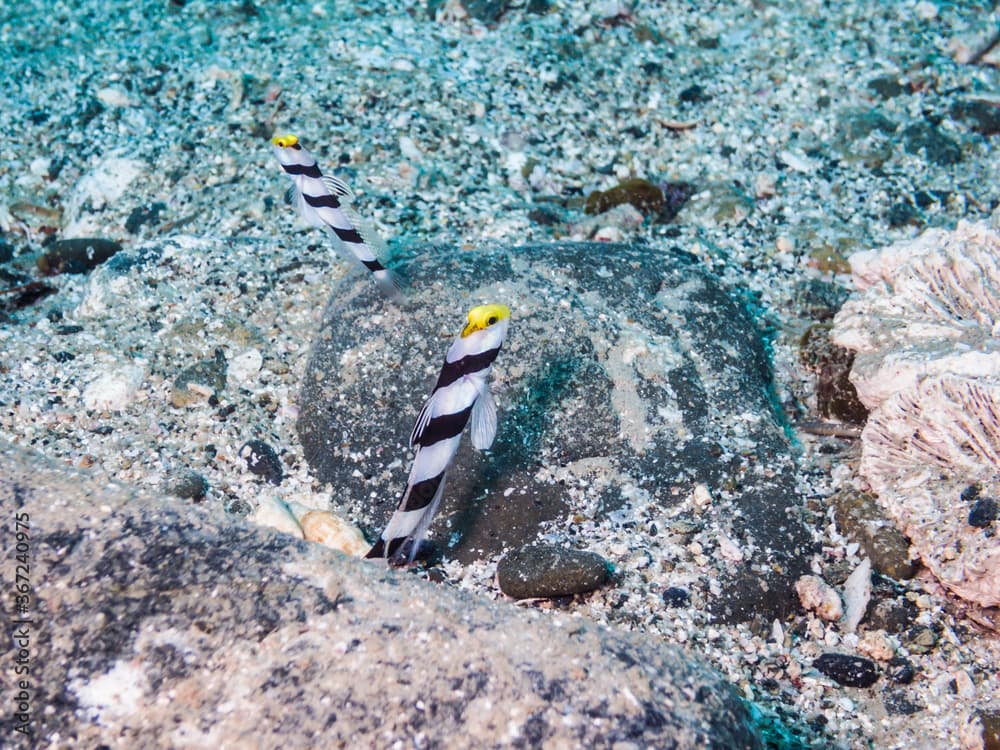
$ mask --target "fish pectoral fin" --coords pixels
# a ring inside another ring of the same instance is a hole
[[[291,205],[296,214],[305,222],[315,227],[324,228],[325,225],[312,208],[307,204],[303,195],[296,185],[293,185],[286,190],[284,198],[287,204]]]
[[[431,395],[424,404],[419,413],[417,420],[411,433],[409,444],[411,448],[415,446],[422,436],[424,431],[431,420],[435,415],[436,401],[444,391],[438,390]]]
[[[356,197],[355,193],[348,185],[338,178],[324,175],[320,178],[325,187],[338,198],[341,204],[339,208],[345,215],[362,238],[376,253],[386,250],[386,245],[384,241],[368,220],[360,216],[352,205]]]
[[[495,401],[486,382],[480,388],[480,392],[473,406],[470,419],[471,425],[471,438],[474,447],[479,450],[486,450],[490,448],[495,439],[497,428],[497,411]]]
[[[336,177],[323,175],[320,179],[326,188],[332,193],[348,202],[353,201],[356,196],[352,189],[343,181]]]

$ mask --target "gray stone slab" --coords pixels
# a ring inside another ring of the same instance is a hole
[[[419,747],[609,747],[620,741],[665,748],[763,747],[747,706],[720,676],[697,659],[657,639],[612,631],[577,618],[545,617],[507,605],[493,603],[248,524],[209,507],[144,495],[87,476],[0,442],[0,506],[6,522],[17,513],[29,517],[31,604],[20,616],[30,621],[31,742],[4,728],[4,747],[210,748]],[[13,640],[0,641],[1,663],[13,664]],[[13,620],[12,597],[3,597],[4,617]]]

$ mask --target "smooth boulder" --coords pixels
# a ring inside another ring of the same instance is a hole
[[[478,304],[501,301],[512,309],[510,335],[494,366],[494,388],[499,406],[499,431],[491,452],[477,453],[466,437],[449,472],[442,510],[430,533],[448,555],[464,563],[487,558],[536,540],[540,532],[575,513],[591,518],[627,517],[635,504],[650,502],[667,509],[684,500],[701,483],[717,501],[699,511],[742,551],[743,559],[723,571],[721,592],[711,600],[714,613],[728,622],[758,617],[768,622],[795,609],[793,582],[805,569],[812,544],[796,513],[801,503],[785,433],[775,406],[766,347],[748,308],[691,254],[641,245],[606,243],[553,243],[468,250],[438,247],[415,250],[400,268],[411,283],[407,298],[400,306],[384,299],[366,276],[349,276],[335,287],[313,346],[300,399],[298,434],[314,476],[332,486],[332,501],[376,534],[383,527],[404,488],[412,454],[406,444],[420,408],[431,390],[448,346],[463,326],[467,309]]]

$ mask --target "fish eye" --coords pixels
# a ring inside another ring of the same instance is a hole
[[[497,316],[490,316],[487,321],[487,325],[491,326],[492,325],[496,323],[498,319]]]

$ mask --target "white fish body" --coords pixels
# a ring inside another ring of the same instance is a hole
[[[324,176],[312,154],[301,145],[295,135],[284,135],[272,139],[275,154],[282,168],[293,182],[290,192],[291,202],[297,213],[310,224],[324,230],[331,238],[336,249],[346,259],[362,266],[369,271],[379,287],[388,296],[397,300],[401,298],[401,284],[398,276],[380,262],[376,253],[385,249],[384,244],[372,228],[357,215],[352,206],[354,194],[346,184],[336,178]]]
[[[489,373],[506,337],[510,312],[505,305],[483,305],[470,310],[466,327],[449,349],[433,392],[420,411],[409,442],[416,451],[405,491],[387,526],[366,557],[384,558],[392,562],[411,562],[439,507],[444,488],[447,471],[458,449],[465,426],[471,422],[472,442],[477,449],[484,450],[492,445],[497,429],[496,405],[489,389]],[[408,555],[402,555],[408,542]]]

